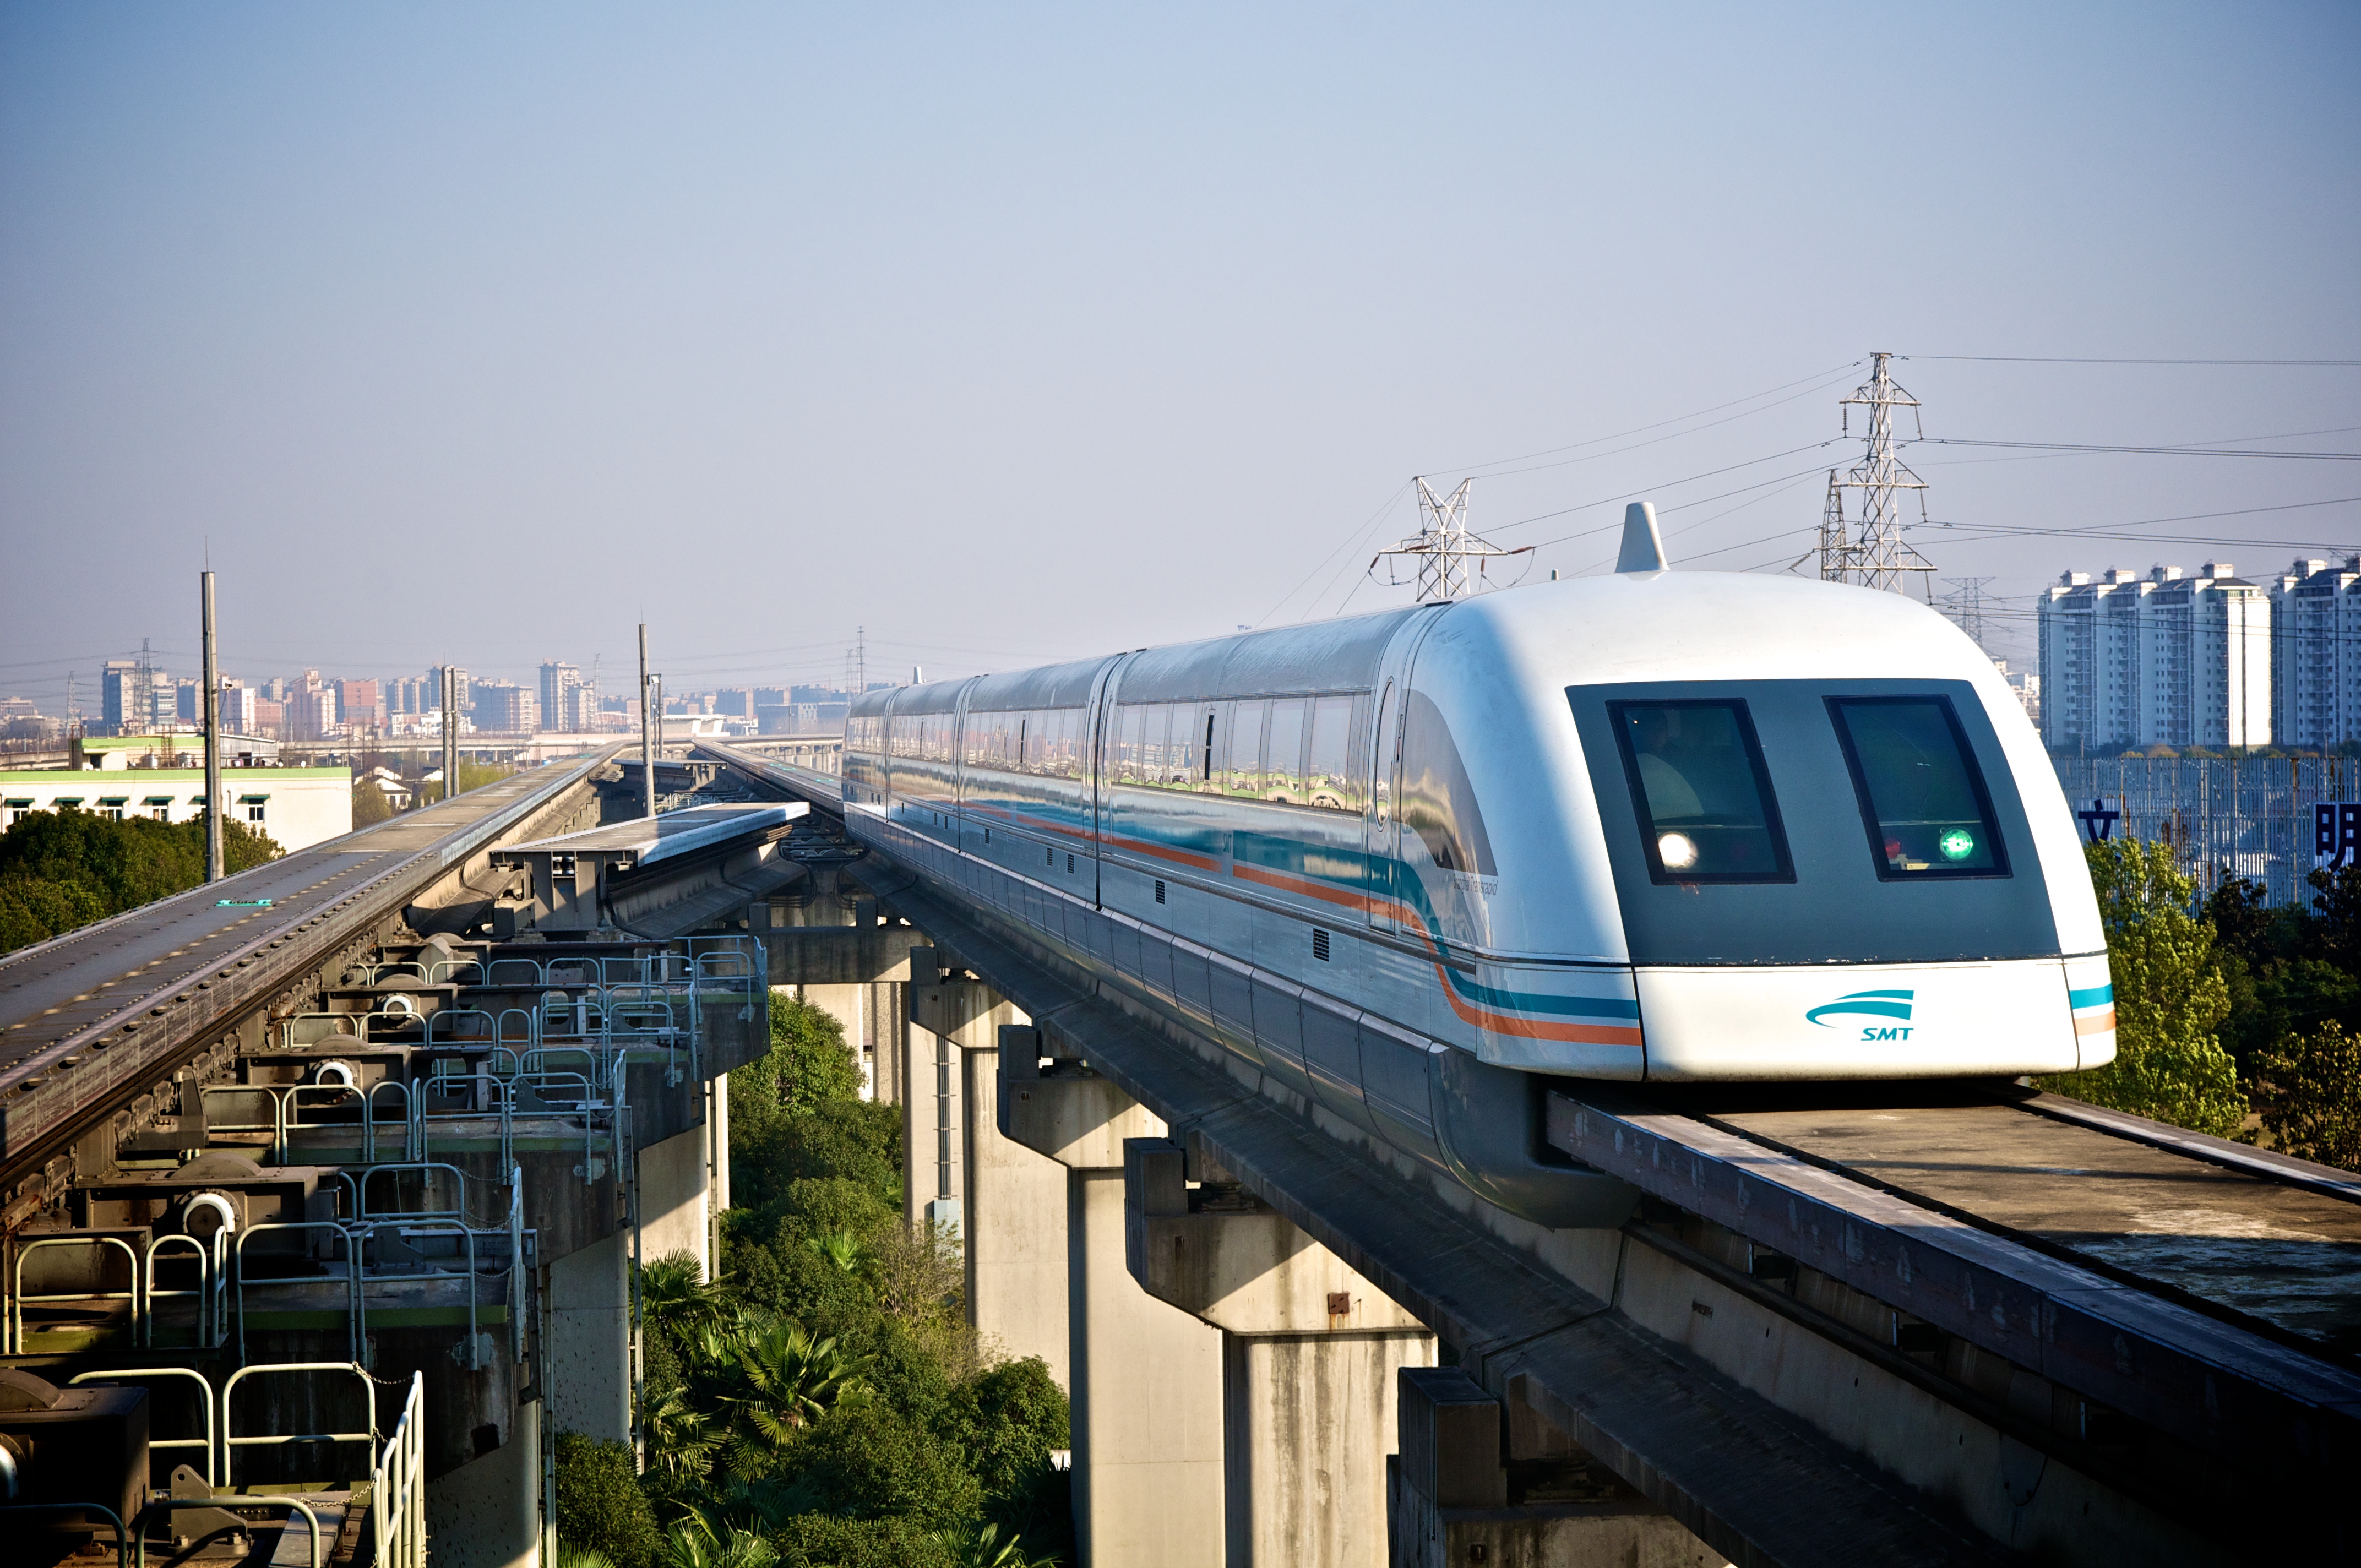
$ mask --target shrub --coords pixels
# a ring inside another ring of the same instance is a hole
[[[2106,1068],[2044,1079],[2042,1086],[2075,1098],[2226,1137],[2236,1131],[2247,1112],[2233,1064],[2215,1034],[2230,1011],[2229,991],[2213,946],[2213,927],[2190,916],[2195,883],[2178,870],[2170,845],[2112,839],[2088,846],[2086,855],[2106,931],[2116,1018],[2116,1057]]]
[[[562,1432],[557,1439],[556,1467],[557,1529],[561,1541],[603,1552],[617,1568],[658,1568],[664,1548],[653,1510],[639,1485],[632,1449],[620,1442],[599,1442],[577,1433]]]
[[[2280,1151],[2300,1158],[2361,1172],[2361,1039],[2331,1020],[2308,1036],[2292,1036],[2257,1054],[2254,1066],[2262,1124]]]

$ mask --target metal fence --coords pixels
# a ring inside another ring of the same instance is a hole
[[[2171,844],[2184,870],[2209,892],[2227,874],[2250,879],[2266,888],[2268,902],[2275,906],[2310,899],[2306,878],[2315,863],[2315,806],[2361,800],[2361,759],[2339,757],[2218,759],[2122,757],[2108,760],[2053,758],[2058,776],[2085,839],[2121,835]]]

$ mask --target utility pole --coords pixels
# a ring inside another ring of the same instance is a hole
[[[446,663],[441,669],[442,695],[440,704],[442,716],[443,800],[448,802],[457,795],[457,679],[455,668]]]
[[[1472,479],[1466,480],[1446,498],[1437,496],[1422,477],[1417,479],[1422,524],[1420,532],[1376,554],[1369,565],[1372,572],[1382,559],[1407,558],[1416,561],[1417,602],[1423,604],[1450,602],[1475,591],[1467,563],[1475,562],[1477,576],[1485,575],[1488,559],[1531,554],[1532,545],[1506,551],[1470,532],[1465,524]],[[1401,586],[1397,578],[1389,586]]]
[[[225,833],[223,824],[222,742],[214,573],[207,569],[201,574],[202,664],[205,808],[205,880],[211,883],[225,876]]]
[[[651,678],[648,667],[647,627],[642,622],[639,626],[639,672],[642,718],[642,739],[643,785],[642,794],[643,816],[652,819],[657,815],[655,798],[655,762],[654,726],[661,722],[652,694]]]
[[[1857,540],[1846,548],[1853,581],[1876,590],[1903,591],[1905,573],[1931,574],[1935,567],[1902,539],[1899,491],[1921,491],[1920,505],[1923,522],[1925,482],[1898,460],[1894,450],[1893,414],[1896,408],[1918,409],[1918,401],[1892,380],[1888,352],[1872,353],[1872,377],[1839,404],[1869,409],[1864,458],[1831,483],[1829,505],[1822,524],[1822,576],[1829,577],[1828,536],[1831,520],[1842,534],[1841,489],[1860,490],[1861,502]],[[1848,412],[1844,431],[1850,434]]]

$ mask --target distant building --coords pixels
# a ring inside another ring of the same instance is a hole
[[[1996,669],[2017,699],[2029,719],[2038,731],[2041,725],[2040,676],[2035,673],[2011,670],[2006,660],[1997,659],[1993,661]]]
[[[337,732],[336,695],[332,688],[294,691],[284,706],[287,713],[287,728],[292,740],[315,740],[333,737]]]
[[[67,808],[115,818],[143,817],[179,823],[203,816],[204,773],[201,767],[87,771],[47,770],[0,771],[0,827],[8,827],[33,812]],[[225,768],[221,797],[227,819],[247,822],[291,852],[352,831],[352,780],[348,768]]]
[[[336,681],[340,722],[349,729],[357,731],[381,729],[385,724],[379,683],[372,678]]]
[[[2043,740],[2053,750],[2117,751],[2151,745],[2240,748],[2269,744],[2273,738],[2272,597],[2256,584],[2235,577],[2231,564],[2215,561],[2191,577],[2173,566],[2157,566],[2147,576],[2113,569],[2097,579],[2070,571],[2045,592],[2037,607],[2039,635],[2038,694]]]
[[[2327,749],[2361,737],[2361,556],[2339,562],[2301,558],[2273,578],[2269,589],[2273,606],[2272,663],[2277,705],[2275,729],[2279,744],[2301,749]]]
[[[506,682],[477,681],[471,683],[473,723],[478,733],[511,734],[530,734],[540,728],[539,699],[533,690]]]
[[[581,685],[581,674],[577,666],[566,663],[552,661],[541,664],[538,711],[551,726],[573,729],[567,720],[569,714],[576,711],[574,694]]]
[[[220,706],[221,722],[224,729],[249,735],[262,734],[259,695],[257,689],[241,685],[226,684],[221,694]]]
[[[107,733],[121,734],[148,728],[151,722],[153,703],[150,685],[153,672],[142,662],[129,660],[107,660],[101,670],[102,723]]]

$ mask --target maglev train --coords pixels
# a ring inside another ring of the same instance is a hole
[[[1658,1081],[2002,1077],[2094,1068],[2114,1056],[2114,1010],[2102,925],[2069,809],[2037,736],[1989,658],[1945,618],[1899,595],[1789,577],[1675,572],[1653,566],[1443,603],[861,696],[851,707],[841,784],[850,834],[931,884],[1165,1008],[1301,1097],[1478,1186],[1486,1139],[1531,1075]],[[1653,517],[1634,512],[1625,558],[1661,564]]]

